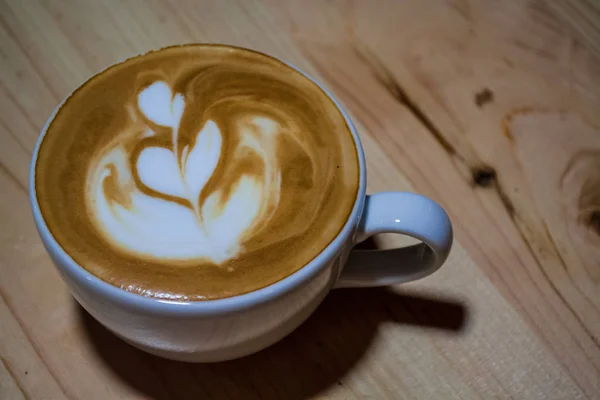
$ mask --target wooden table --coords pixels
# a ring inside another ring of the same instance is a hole
[[[405,0],[347,1],[242,0],[214,1],[181,0],[65,1],[0,0],[0,399],[110,399],[114,398],[275,399],[327,398],[338,399],[600,399],[600,6],[594,1]],[[369,191],[412,190],[430,196],[446,207],[455,225],[457,241],[447,265],[434,275],[416,283],[386,289],[342,290],[332,293],[314,316],[293,334],[266,351],[238,361],[209,365],[188,365],[155,358],[130,347],[109,333],[77,306],[49,260],[33,226],[27,198],[28,165],[37,135],[58,101],[93,73],[132,54],[167,45],[190,42],[223,42],[257,49],[290,61],[321,79],[342,101],[356,121],[368,158]]]

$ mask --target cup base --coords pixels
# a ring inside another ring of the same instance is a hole
[[[202,350],[195,352],[171,350],[148,346],[144,344],[133,341],[113,331],[115,335],[127,343],[136,348],[155,356],[175,361],[194,363],[211,363],[228,361],[244,357],[258,352],[272,345],[281,340],[292,332],[308,319],[320,304],[323,300],[328,291],[325,291],[304,308],[289,318],[276,328],[260,336],[234,345],[213,350]]]

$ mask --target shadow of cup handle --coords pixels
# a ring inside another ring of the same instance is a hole
[[[411,193],[397,192],[382,192],[367,196],[364,211],[358,229],[355,242],[357,244],[376,234],[383,233],[396,233],[410,236],[421,241],[421,244],[402,248],[387,250],[353,250],[336,284],[335,288],[385,286],[416,280],[431,274],[441,267],[447,258],[453,242],[453,231],[448,215],[437,203],[423,196]]]

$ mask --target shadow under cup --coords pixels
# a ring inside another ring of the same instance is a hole
[[[352,135],[356,149],[359,167],[359,186],[350,215],[337,236],[308,264],[283,279],[268,286],[245,294],[216,300],[185,302],[162,300],[131,293],[104,282],[77,264],[64,250],[52,235],[42,215],[36,195],[35,182],[35,165],[43,135],[57,112],[58,107],[44,129],[35,149],[31,169],[29,190],[35,223],[47,251],[78,302],[100,323],[127,342],[149,353],[170,359],[195,362],[212,362],[234,359],[256,352],[278,341],[296,328],[310,316],[333,287],[378,286],[399,283],[420,278],[437,270],[445,261],[452,243],[452,229],[446,213],[433,201],[414,194],[389,192],[366,196],[366,167],[363,150],[356,130],[349,117],[335,98],[315,80],[296,68],[292,67],[317,85],[339,109]],[[344,267],[355,244],[375,234],[384,232],[402,233],[412,236],[424,242],[399,255],[378,256],[377,266],[368,262],[368,254],[363,254]]]

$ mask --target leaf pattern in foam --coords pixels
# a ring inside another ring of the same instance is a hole
[[[223,199],[221,191],[211,192],[203,203],[199,205],[199,198],[204,187],[213,174],[219,162],[223,140],[220,129],[214,121],[208,119],[193,140],[179,149],[180,122],[185,106],[185,100],[182,94],[174,94],[165,82],[158,81],[143,89],[138,96],[138,108],[152,123],[172,128],[172,148],[154,146],[143,149],[135,160],[139,179],[147,188],[165,195],[189,200],[193,206],[194,212],[177,204],[140,193],[135,194],[132,207],[127,209],[120,207],[110,210],[114,221],[109,218],[104,229],[113,230],[113,236],[123,234],[123,243],[129,241],[129,247],[144,253],[167,257],[207,257],[217,263],[236,256],[239,251],[244,232],[250,228],[260,214],[265,212],[263,204],[267,197],[273,203],[266,206],[269,214],[278,202],[280,179],[279,171],[269,163],[269,156],[275,149],[262,147],[261,138],[273,136],[278,130],[277,124],[265,118],[255,118],[240,127],[246,139],[241,146],[251,150],[264,159],[267,166],[264,177],[255,177],[244,175],[239,178],[227,199]],[[267,191],[275,191],[275,197],[268,196]],[[152,129],[144,134],[149,137],[153,134]],[[194,214],[197,218],[187,218]],[[195,238],[190,241],[184,238]]]
[[[214,172],[219,160],[221,151],[222,139],[220,131],[216,123],[211,120],[208,120],[198,134],[192,148],[186,146],[183,150],[183,176],[190,200],[193,204],[197,204],[201,192],[204,187]]]
[[[177,137],[179,133],[179,124],[185,108],[185,100],[182,94],[178,93],[174,95],[166,82],[157,81],[142,90],[138,96],[138,106],[141,112],[150,120],[159,125],[171,127],[173,131],[173,150],[156,147],[150,147],[143,150],[138,158],[136,165],[140,179],[146,186],[157,192],[172,196],[189,199],[196,209],[200,192],[212,174],[219,160],[221,147],[221,136],[218,126],[214,122],[209,120],[199,132],[192,147],[186,145],[182,150],[182,163],[177,163]]]

